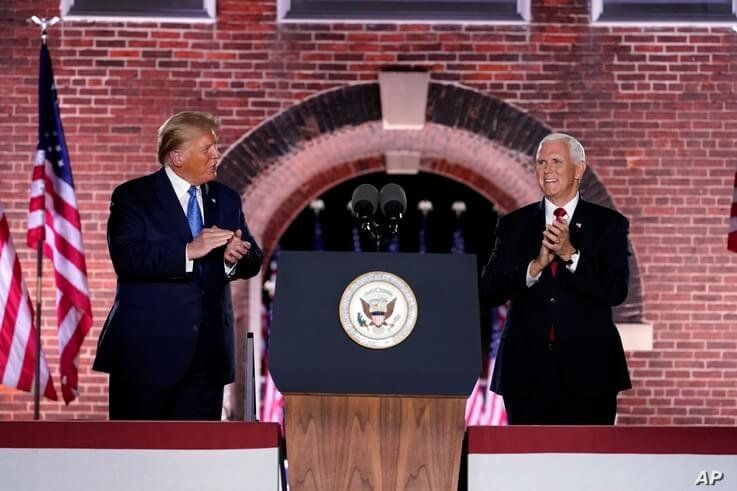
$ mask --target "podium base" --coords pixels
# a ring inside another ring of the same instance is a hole
[[[423,397],[285,394],[285,422],[290,489],[294,491],[311,490],[330,491],[361,490],[382,491],[415,490],[422,491],[435,490],[448,491],[457,489],[462,446],[465,428],[464,414],[466,399],[455,397]]]

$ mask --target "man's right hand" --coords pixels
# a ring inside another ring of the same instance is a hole
[[[194,260],[203,257],[213,250],[226,244],[234,234],[232,231],[223,229],[214,226],[209,228],[203,229],[200,235],[187,245],[187,256],[189,260]]]
[[[531,263],[529,272],[531,277],[535,277],[552,262],[555,256],[546,246],[541,244],[541,247],[538,255]]]

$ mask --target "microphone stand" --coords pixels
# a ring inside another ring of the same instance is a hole
[[[365,217],[356,217],[359,221],[359,234],[363,237],[367,237],[375,247],[375,252],[380,252],[382,238],[383,234],[381,233],[380,226],[375,220]]]
[[[359,233],[370,240],[375,247],[376,252],[382,251],[382,245],[388,244],[391,239],[397,236],[399,232],[399,228],[403,215],[399,213],[386,221],[385,223],[380,223],[368,217],[356,217],[359,221]]]

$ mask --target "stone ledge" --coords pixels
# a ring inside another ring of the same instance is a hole
[[[651,351],[653,348],[653,328],[652,324],[644,323],[617,323],[616,325],[622,338],[623,346],[625,351]]]

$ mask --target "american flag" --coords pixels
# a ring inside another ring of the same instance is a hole
[[[737,252],[737,172],[735,175],[735,179],[733,195],[733,199],[731,207],[730,222],[728,237],[728,249],[732,251]]]
[[[478,425],[487,425],[498,426],[507,424],[507,416],[505,407],[501,396],[489,390],[489,384],[493,370],[498,344],[498,336],[506,319],[507,306],[503,305],[492,310],[492,331],[490,351],[485,372],[487,375],[479,378],[467,402],[465,417],[467,426]]]
[[[36,361],[36,336],[34,327],[33,311],[27,287],[22,275],[20,263],[16,255],[10,235],[8,221],[1,206],[0,209],[0,384],[26,391],[31,391],[33,387]],[[57,400],[57,395],[53,385],[45,358],[41,351],[40,376],[41,394],[50,399]]]
[[[265,377],[262,408],[260,421],[265,422],[276,422],[283,426],[283,407],[284,403],[282,394],[277,389],[269,372],[266,372]]]
[[[270,275],[269,280],[265,283],[264,288],[266,292],[268,304],[262,304],[262,338],[263,342],[262,359],[263,380],[262,385],[262,395],[260,421],[265,422],[276,422],[283,426],[283,407],[284,403],[282,395],[277,388],[269,372],[268,355],[268,344],[271,321],[271,307],[273,304],[276,280],[278,257],[278,250],[272,254],[270,265]]]
[[[506,305],[492,309],[491,316],[491,331],[489,353],[483,373],[478,379],[467,401],[465,413],[466,426],[479,425],[507,425],[507,417],[502,397],[489,390],[489,383],[493,369],[498,343],[498,336],[506,319]],[[453,235],[451,252],[455,254],[462,254],[466,253],[462,219],[466,209],[466,204],[460,201],[452,203],[452,209],[456,215],[456,225]]]
[[[90,297],[82,241],[80,220],[69,157],[60,116],[50,56],[45,44],[41,46],[39,86],[39,136],[31,186],[27,242],[29,246],[35,248],[39,242],[43,242],[44,256],[53,262],[56,290],[57,323],[62,394],[64,401],[68,403],[77,397],[78,391],[77,357],[84,338],[92,323]]]

